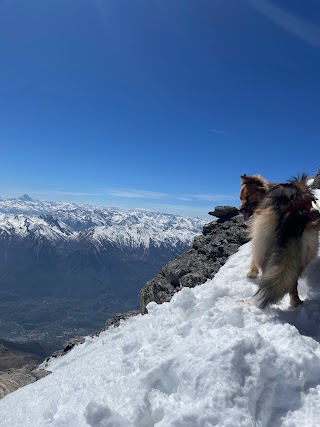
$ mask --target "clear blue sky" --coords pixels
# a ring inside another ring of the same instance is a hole
[[[238,206],[239,174],[259,173],[274,181],[283,181],[299,173],[315,174],[320,164],[320,2],[316,0],[251,0],[0,0],[0,142],[1,146],[0,195],[14,197],[26,193],[33,197],[45,200],[64,200],[130,208],[137,207],[210,219],[206,213],[219,203]]]

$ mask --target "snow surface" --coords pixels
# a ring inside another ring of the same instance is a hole
[[[58,221],[54,224],[50,224],[42,217],[34,216],[30,216],[22,214],[15,214],[1,213],[0,211],[0,236],[5,235],[18,236],[23,238],[32,235],[36,237],[41,237],[51,241],[55,241],[61,239],[66,239],[70,236],[75,234],[72,229],[65,224]]]
[[[88,337],[85,343],[76,347],[66,355],[50,361],[47,367],[52,374],[7,396],[0,401],[0,427],[7,427],[186,427],[208,427],[212,426],[235,427],[304,427],[320,426],[320,314],[319,259],[312,264],[299,284],[300,293],[306,300],[302,307],[292,309],[286,296],[279,305],[263,311],[251,304],[250,299],[257,288],[256,283],[245,276],[250,260],[250,242],[229,259],[212,280],[193,289],[185,288],[174,296],[170,302],[159,305],[153,302],[148,305],[149,314],[132,318],[94,338]]]

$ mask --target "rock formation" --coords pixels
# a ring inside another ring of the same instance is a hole
[[[146,305],[153,300],[159,304],[170,300],[174,294],[184,287],[192,287],[199,285],[212,278],[219,269],[227,260],[229,256],[236,252],[239,247],[248,241],[246,226],[237,208],[225,206],[219,206],[209,213],[219,219],[209,223],[204,226],[202,235],[196,237],[193,242],[192,249],[184,253],[176,259],[170,262],[160,270],[156,277],[148,281],[145,287],[142,288],[139,294],[141,314],[147,313]]]
[[[42,370],[37,370],[35,366],[24,366],[26,367],[15,369],[10,369],[5,372],[0,372],[0,399],[21,387],[34,382],[43,377],[49,374],[49,372]]]

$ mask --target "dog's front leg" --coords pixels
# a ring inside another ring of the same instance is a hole
[[[289,293],[290,297],[290,305],[293,306],[297,306],[303,304],[303,301],[299,298],[297,286],[298,286],[298,283],[296,282],[293,288]]]

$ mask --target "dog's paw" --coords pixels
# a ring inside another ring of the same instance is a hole
[[[250,269],[246,274],[247,277],[251,279],[253,279],[257,278],[257,277],[259,273],[259,271],[255,269]]]
[[[297,307],[303,304],[303,301],[298,297],[290,295],[290,305],[294,307]]]

